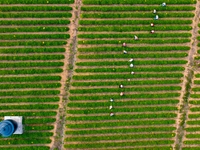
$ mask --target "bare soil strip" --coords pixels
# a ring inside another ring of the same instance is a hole
[[[177,124],[176,139],[174,147],[174,149],[179,150],[181,150],[182,149],[183,139],[185,135],[185,131],[184,131],[186,124],[187,115],[189,110],[188,101],[189,94],[188,93],[190,89],[186,89],[188,88],[186,86],[190,85],[190,81],[192,80],[193,76],[192,71],[193,73],[192,67],[193,69],[194,61],[194,55],[197,51],[198,48],[197,47],[198,41],[196,40],[198,35],[198,26],[200,10],[200,3],[198,0],[196,6],[195,15],[193,20],[192,29],[193,27],[192,31],[191,46],[191,50],[189,51],[188,62],[184,74],[183,87],[181,95],[181,99],[179,109],[180,109],[178,115]]]

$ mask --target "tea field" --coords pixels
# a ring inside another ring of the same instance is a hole
[[[6,150],[126,150],[200,150],[200,144],[200,91],[200,42],[200,24],[199,20],[200,14],[200,2],[196,0],[103,0],[3,0],[0,3],[0,120],[3,120],[4,116],[23,116],[24,133],[20,135],[13,135],[7,138],[0,137],[0,150]],[[167,6],[161,6],[164,1]]]
[[[191,46],[192,28],[196,1],[190,0],[166,1],[167,5],[165,8],[159,5],[164,1],[158,0],[139,0],[135,1],[129,0],[122,1],[118,0],[83,0],[81,7],[78,31],[78,48],[76,56],[76,63],[74,69],[74,74],[71,83],[69,100],[67,106],[67,118],[65,145],[65,149],[112,149],[123,150],[121,149],[144,150],[167,150],[174,149],[176,140],[179,114],[179,109],[182,97],[185,73],[185,69],[188,63],[188,56]],[[153,19],[156,15],[160,16],[158,20]],[[156,14],[152,13],[155,8],[157,10]],[[135,36],[137,36],[138,40],[134,40]],[[155,33],[150,33],[153,29]],[[118,87],[123,84],[123,88]],[[122,45],[126,42],[126,46]],[[112,103],[110,99],[114,100]]]
[[[60,104],[62,100],[62,86],[66,81],[60,82],[63,80],[62,74],[65,69],[64,64],[65,54],[67,50],[67,42],[70,37],[69,31],[70,19],[72,16],[72,6],[73,0],[41,0],[37,1],[33,0],[6,0],[4,1],[0,1],[0,117],[2,121],[4,116],[23,116],[24,132],[22,135],[14,135],[8,138],[0,138],[0,149],[5,150],[9,149],[16,150],[45,150],[50,149],[55,142],[57,124],[59,121],[58,115]]]

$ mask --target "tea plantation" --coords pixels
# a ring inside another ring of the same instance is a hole
[[[1,0],[0,6],[0,122],[7,116],[23,116],[24,133],[20,135],[13,135],[7,138],[0,137],[0,150],[6,150],[126,150],[200,150],[200,69],[200,34],[200,24],[199,20],[200,14],[200,1],[194,0],[83,0]]]

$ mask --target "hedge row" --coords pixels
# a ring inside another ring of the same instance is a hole
[[[0,33],[16,32],[64,32],[69,31],[69,28],[67,27],[25,27],[27,28],[21,27],[15,27],[13,28],[0,28]]]
[[[74,0],[3,0],[5,1],[0,1],[0,4],[70,4],[74,3]]]
[[[25,77],[27,76],[23,77],[1,77],[0,80],[1,83],[6,82],[35,82],[50,81],[60,81],[61,79],[61,77],[59,76],[51,76],[47,75],[49,76],[31,76]]]
[[[20,62],[18,63],[0,63],[0,68],[15,68],[30,67],[59,67],[64,65],[64,63],[62,62]]]
[[[13,138],[17,139],[18,137],[18,139],[25,138],[37,138],[44,137],[48,137],[53,135],[53,133],[49,132],[26,132],[20,135],[15,135],[17,134],[10,136],[12,137],[8,138],[12,140]],[[0,141],[4,141],[2,140],[1,139],[3,139],[1,136],[0,138]]]
[[[199,147],[182,147],[182,150],[199,150]]]
[[[61,73],[63,70],[59,68],[54,68],[56,69],[27,69],[13,70],[0,70],[0,75],[12,75],[27,74],[48,74]]]
[[[109,127],[113,127],[111,128],[116,127],[131,126],[148,125],[166,125],[175,124],[175,120],[168,120],[170,119],[164,120],[157,120],[154,119],[150,120],[141,120],[143,121],[136,120],[132,121],[132,120],[120,122],[119,121],[115,122],[101,122],[95,123],[97,122],[89,123],[85,123],[67,124],[68,129],[69,128],[75,128],[73,129],[80,128],[94,128]]]
[[[137,114],[129,116],[130,115],[118,115],[120,116],[112,119],[128,119],[135,118],[133,119],[151,118],[175,118],[176,116],[176,114],[170,114],[172,113],[164,114],[164,111],[177,111],[177,108],[175,107],[163,106],[159,106],[159,108],[157,107],[149,107],[131,108],[114,108],[114,111],[117,112],[151,112],[155,112],[155,113],[160,111],[163,114]],[[102,114],[102,113],[104,114],[109,112],[108,107],[106,108],[91,109],[75,110],[76,109],[71,110],[67,110],[68,114]],[[78,121],[96,121],[109,120],[111,119],[109,115],[105,116],[88,116],[74,117],[70,117],[66,118],[69,120]]]
[[[79,34],[78,37],[81,38],[95,39],[96,38],[134,38],[135,35],[133,34]],[[173,37],[179,37],[177,38],[186,37],[191,37],[191,33],[158,33],[156,34],[138,34],[136,35],[140,38],[158,38]],[[57,36],[56,34],[55,36]]]
[[[129,0],[124,1],[118,0],[108,0],[110,1],[104,0],[83,0],[83,4],[88,5],[106,5],[121,4],[132,4],[130,5],[137,4],[142,4],[149,5],[147,4],[151,5],[154,4],[158,6],[158,5],[163,3],[163,1],[161,0],[149,0],[143,1],[145,0],[139,0],[135,1]],[[172,0],[174,1],[169,0],[165,0],[166,3],[169,4],[195,4],[196,2],[196,0]]]
[[[113,105],[116,107],[117,106],[133,106],[150,105],[155,105],[172,104],[178,104],[179,100],[173,99],[169,99],[167,100],[153,100],[151,101],[147,100],[133,101],[135,100],[127,101],[119,101]],[[67,104],[67,106],[73,109],[73,107],[84,108],[93,108],[104,107],[108,107],[109,105],[109,103],[101,102],[79,102],[73,103],[75,102],[71,102]]]
[[[64,145],[64,146],[66,149],[70,148],[74,149],[91,148],[107,148],[112,147],[110,148],[117,147],[125,147],[125,146],[129,147],[134,145],[134,149],[135,150],[147,150],[145,149],[152,150],[161,150],[159,149],[165,150],[169,150],[173,148],[170,146],[162,146],[165,145],[172,145],[173,143],[173,141],[171,140],[163,140],[155,141],[149,140],[151,141],[141,141],[125,142],[120,142],[114,143],[116,142],[104,143],[100,142],[96,143],[95,142],[93,143],[75,144],[71,144],[69,143]],[[137,146],[142,146],[142,148],[135,148]],[[118,148],[118,150],[123,150],[123,148],[121,149]],[[161,147],[158,145],[162,145]]]
[[[179,78],[179,79],[183,77],[183,74],[181,73],[172,73],[156,74],[136,74],[138,73],[134,74],[134,76],[130,74],[115,74],[103,75],[99,74],[98,76],[96,75],[74,75],[73,78],[75,80],[86,80],[107,79],[127,79],[144,78]]]
[[[43,126],[26,126],[26,130],[29,131],[33,131],[38,130],[36,131],[40,130],[38,131],[45,130],[53,130],[54,128],[54,126],[50,125],[47,125]],[[55,116],[55,115],[54,114],[54,116]]]
[[[21,25],[52,25],[50,26],[57,25],[66,25],[70,24],[70,21],[68,20],[2,20],[0,23],[0,25],[16,25],[14,26]]]
[[[190,11],[195,10],[195,7],[191,6],[175,6],[171,5],[166,7],[154,6],[136,6],[132,5],[134,6],[122,6],[124,7],[118,6],[111,6],[113,7],[104,6],[98,7],[100,6],[82,6],[81,9],[82,11],[86,11],[86,12],[90,11],[109,12],[115,11],[119,12],[120,11],[124,12],[129,11],[151,11],[155,9],[160,12],[162,13],[162,11]]]
[[[97,93],[102,93],[119,92],[123,91],[126,92],[146,92],[155,91],[153,92],[158,91],[158,92],[161,91],[174,91],[181,90],[181,87],[177,86],[166,86],[162,87],[127,87],[123,89],[115,88],[101,88],[85,89],[72,89],[71,88],[70,93],[77,94],[83,94],[94,93],[92,94]],[[4,85],[2,85],[2,88],[4,88]],[[43,84],[40,86],[44,85],[45,87],[45,84]],[[50,86],[48,87],[52,87],[54,86]],[[7,87],[6,84],[5,87]],[[17,86],[15,85],[14,85],[12,86]],[[0,88],[1,90],[1,86]],[[33,85],[34,87],[34,84]]]
[[[153,94],[142,93],[138,94],[131,94],[125,95],[122,97],[119,96],[119,94],[111,95],[111,93],[108,97],[108,95],[92,95],[92,94],[89,96],[70,96],[69,99],[73,101],[84,100],[105,100],[111,97],[115,99],[122,99],[120,98],[126,99],[130,99],[130,98],[134,99],[138,98],[136,99],[142,98],[140,99],[153,98],[171,98],[178,97],[181,95],[178,93],[167,93],[161,94],[163,93],[157,94]]]
[[[18,139],[14,139],[2,140],[0,141],[0,145],[16,145],[20,144],[18,145],[25,144],[47,144],[51,143],[51,140],[48,138],[32,138],[28,140],[23,140],[19,138]]]
[[[1,106],[0,110],[13,110],[17,109],[21,110],[21,109],[25,110],[23,109],[27,110],[36,109],[42,109],[40,110],[45,109],[58,109],[58,105],[56,104],[30,104],[26,105],[22,104],[24,105],[5,105]],[[27,92],[23,92],[22,96],[23,95],[28,95],[23,93],[29,93]],[[36,96],[38,94],[40,95],[40,93],[37,93],[35,91]],[[32,93],[29,92],[31,96]],[[0,94],[2,95],[1,92]],[[13,96],[12,94],[11,96]]]
[[[45,13],[47,12],[39,13],[33,13],[35,12],[29,13],[20,13],[16,12],[14,13],[0,13],[0,18],[68,18],[72,17],[72,14],[67,12],[57,13]]]
[[[110,13],[90,13],[86,14],[86,13],[81,14],[81,17],[84,18],[152,18],[152,20],[155,16],[155,14],[151,13],[112,13],[108,12]],[[183,18],[194,17],[194,14],[189,12],[185,13],[186,12],[182,13],[184,12],[180,13],[161,13],[159,14],[159,18]],[[1,19],[1,14],[0,17]],[[53,17],[52,15],[51,17]]]
[[[131,85],[147,85],[162,84],[178,84],[182,82],[183,81],[176,79],[178,80],[167,80],[162,79],[158,80],[143,80],[127,81],[112,81],[114,82],[110,81],[104,82],[103,83],[99,81],[97,82],[74,82],[73,81],[72,86],[117,86],[121,84],[128,85],[126,86]]]
[[[33,83],[29,84],[31,83],[28,83],[24,84],[1,84],[0,89],[17,89],[32,88],[57,88],[61,87],[61,84],[59,83],[44,83],[40,84],[42,83],[32,84]]]
[[[200,120],[196,120],[194,121],[187,121],[187,124],[192,125],[199,125],[200,124]]]
[[[151,134],[152,133],[148,134],[144,134],[122,135],[115,135],[109,136],[111,135],[105,136],[92,136],[85,138],[87,137],[68,137],[64,140],[67,142],[75,141],[78,142],[78,141],[85,142],[95,142],[105,140],[105,141],[110,140],[132,140],[143,139],[160,138],[158,139],[167,138],[171,138],[175,136],[175,134],[167,133],[157,133]]]
[[[155,20],[80,20],[79,23],[81,25],[150,25],[150,23],[153,23],[157,25],[155,26],[159,25],[163,25],[164,24],[168,25],[169,23],[169,25],[173,24],[174,25],[179,24],[183,25],[184,24],[190,24],[193,22],[190,20],[159,20],[159,22]]]
[[[186,53],[137,53],[133,54],[126,55],[118,54],[104,54],[88,55],[79,55],[78,58],[81,59],[104,59],[108,58],[112,59],[119,58],[128,58],[126,59],[133,58],[183,58],[188,56],[188,54]]]
[[[103,72],[101,73],[110,72],[129,72],[133,70],[133,69],[129,68],[114,68],[116,69],[110,68],[90,68],[88,69],[76,69],[74,70],[78,73],[82,72],[81,73],[91,72],[89,73],[96,73]],[[184,71],[185,68],[183,67],[155,67],[141,68],[137,67],[139,68],[134,68],[135,73],[136,72],[165,72],[180,71]]]
[[[185,60],[136,60],[135,62],[134,60],[134,65],[166,65],[170,64],[168,65],[177,64],[185,64],[188,62]],[[129,64],[129,62],[127,61],[105,61],[107,60],[100,62],[77,62],[76,65],[79,66],[121,66]]]
[[[38,119],[34,118],[27,118],[29,119],[24,119],[24,121],[25,125],[34,124],[44,124],[49,123],[53,123],[57,120],[54,118],[36,118]]]
[[[70,131],[66,131],[66,134],[77,135],[99,134],[120,133],[130,133],[145,132],[160,132],[165,131],[163,132],[169,131],[171,132],[175,130],[177,128],[173,127],[148,127],[142,128],[143,127],[139,128],[123,128],[113,129],[109,129],[93,130],[78,130]]]
[[[189,109],[191,110],[189,111],[196,112],[200,111],[200,107],[194,107]]]
[[[197,145],[198,144],[199,146],[200,142],[199,140],[186,140],[188,141],[184,141],[184,144]],[[196,149],[191,149],[194,150]]]
[[[0,48],[0,53],[12,54],[27,53],[27,54],[30,53],[52,53],[61,52],[65,52],[65,48],[8,48],[10,49],[4,48]]]
[[[80,27],[77,29],[81,32],[93,32],[91,31],[102,32],[107,31],[112,32],[110,31],[115,32],[124,32],[141,31],[148,31],[150,35],[150,31],[152,30],[152,27],[148,26],[149,27],[143,26],[110,26],[108,27],[104,26],[100,27],[102,28],[98,27]],[[157,31],[177,31],[181,30],[188,31],[192,29],[192,27],[190,26],[155,26],[154,30],[155,29]]]
[[[135,46],[133,47],[126,47],[126,50],[129,51],[139,52],[144,51],[151,51],[149,52],[154,51],[152,52],[157,51],[165,51],[163,52],[172,51],[187,51],[191,48],[187,46],[155,46],[157,47],[153,46],[143,46],[137,47],[139,46]],[[80,48],[77,50],[80,52],[105,52],[118,51],[122,51],[125,49],[122,47],[108,47],[102,46],[100,47],[96,47]],[[1,52],[1,48],[0,50]]]
[[[32,117],[39,116],[44,116],[42,117],[47,116],[56,116],[57,114],[57,112],[53,111],[42,111],[38,112],[38,110],[35,112],[36,111],[32,112],[34,111],[28,112],[22,112],[18,111],[12,112],[2,112],[0,115],[1,117],[8,116],[22,116],[27,117],[34,116]]]
[[[0,34],[0,39],[3,40],[12,40],[27,39],[25,40],[32,39],[67,39],[71,36],[68,34]],[[46,41],[45,42],[46,44]]]
[[[5,12],[16,11],[35,11],[33,12],[38,11],[71,11],[72,9],[72,7],[68,6],[47,6],[49,5],[43,6],[34,6],[28,5],[26,6],[7,6],[1,7],[1,12]],[[189,5],[188,8],[186,7],[185,9],[192,9]],[[177,12],[180,9],[181,11],[181,8],[178,9],[179,8],[176,8]]]
[[[191,118],[197,118],[195,119],[200,118],[200,114],[189,114],[188,117]],[[196,112],[194,111],[199,111],[199,109],[194,109],[190,111]]]
[[[22,147],[18,145],[14,147],[2,147],[1,146],[1,150],[10,150],[12,148],[12,150],[49,150],[50,148],[51,147],[45,146],[35,146],[37,145],[31,146],[24,146]],[[32,144],[34,144],[33,142]]]
[[[8,61],[10,60],[14,61],[19,60],[17,61],[21,60],[25,61],[26,60],[59,60],[64,59],[64,55],[58,55],[54,54],[56,55],[35,55],[21,56],[0,56],[0,60],[4,60]]]
[[[195,132],[200,131],[200,127],[189,127],[185,129],[187,130],[185,131],[190,132]]]
[[[78,44],[85,44],[83,45],[90,44],[120,44],[125,42],[129,44],[144,44],[142,43],[147,44],[167,44],[182,43],[186,43],[190,42],[190,39],[175,39],[177,38],[173,39],[172,38],[168,39],[143,39],[137,40],[131,39],[133,40],[129,39],[123,40],[118,41],[120,40],[101,40],[103,39],[99,40],[82,40],[78,41]],[[50,45],[52,44],[47,44]],[[46,41],[45,42],[46,44]]]
[[[4,42],[0,43],[0,46],[62,46],[67,44],[67,42],[65,41],[13,41],[15,42],[11,41],[13,42]]]
[[[45,98],[35,96],[34,97],[22,98],[23,97],[19,98],[1,98],[0,101],[2,103],[12,103],[27,102],[35,103],[40,102],[58,102],[60,100],[59,97],[53,97],[55,96],[47,97],[43,97]]]
[[[39,95],[37,96],[42,95],[40,96],[49,95],[56,95],[60,94],[60,91],[58,90],[33,90],[31,91],[0,91],[0,96],[25,96],[30,95],[35,96]],[[1,107],[1,108],[2,109],[4,106]],[[10,105],[13,107],[15,106]]]

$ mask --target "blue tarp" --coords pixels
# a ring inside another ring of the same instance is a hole
[[[12,135],[14,133],[15,129],[14,124],[13,125],[12,121],[8,120],[3,120],[5,121],[0,122],[0,133],[2,136],[3,137],[8,137]]]

